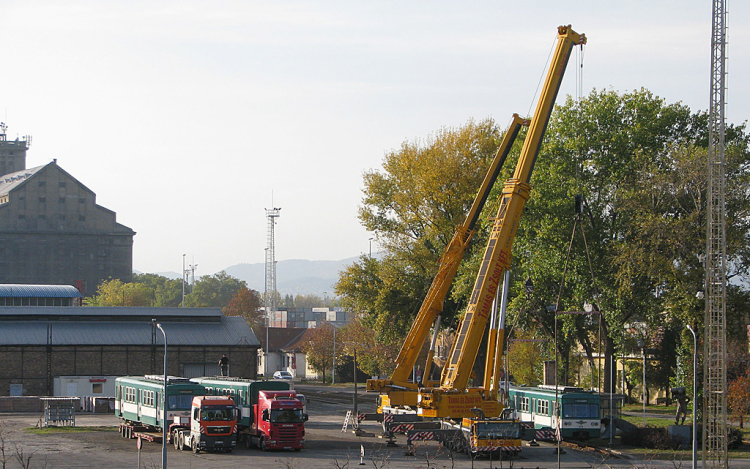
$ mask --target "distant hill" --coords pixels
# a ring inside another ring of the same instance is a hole
[[[358,256],[336,261],[314,261],[298,259],[277,261],[277,289],[281,295],[295,295],[299,294],[306,295],[314,294],[323,298],[325,293],[331,298],[333,294],[333,285],[339,279],[339,274],[343,269],[357,261]],[[230,266],[224,269],[227,274],[245,281],[250,289],[263,293],[265,289],[265,263],[247,264],[243,263]],[[155,274],[172,279],[180,279],[180,274],[176,272],[159,272]],[[137,274],[143,273],[134,269]],[[196,275],[196,279],[200,276]]]
[[[333,295],[333,285],[339,279],[339,274],[345,267],[354,263],[359,257],[354,257],[336,261],[314,261],[298,259],[277,261],[276,277],[277,281],[277,289],[281,295],[313,294],[323,297],[325,292],[329,297]],[[237,264],[224,269],[228,274],[247,282],[248,288],[255,290],[262,293],[265,289],[265,264],[260,262],[255,264]]]

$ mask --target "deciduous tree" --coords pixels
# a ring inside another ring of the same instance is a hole
[[[183,284],[182,280],[178,279],[170,279],[160,275],[147,273],[139,274],[133,273],[133,282],[147,285],[154,290],[154,302],[153,306],[158,307],[177,307],[181,305]]]
[[[89,306],[153,306],[154,300],[154,293],[153,289],[144,284],[136,283],[124,283],[118,279],[112,279],[101,283],[97,288],[96,294],[91,297],[84,299],[84,305]]]
[[[372,317],[371,326],[379,343],[387,343],[403,336],[410,327],[437,270],[438,260],[457,227],[461,224],[485,175],[487,166],[493,157],[501,132],[493,120],[487,119],[480,122],[471,121],[457,129],[443,129],[425,140],[404,142],[400,148],[385,154],[382,171],[368,171],[364,177],[364,196],[359,215],[362,224],[377,237],[382,254],[381,261],[365,255],[343,272],[335,288],[343,305]],[[443,316],[445,323],[451,324],[459,308],[449,297],[445,301]]]
[[[750,414],[750,377],[747,375],[743,375],[738,377],[729,383],[728,390],[727,401],[733,417],[739,419],[739,428],[744,428],[744,416]]]
[[[258,292],[245,287],[241,287],[229,302],[225,310],[226,316],[243,316],[258,337],[261,334],[265,325],[264,321],[264,317],[260,308],[261,300],[260,296]]]
[[[310,337],[307,343],[301,344],[301,348],[305,353],[308,366],[322,373],[324,383],[326,378],[326,371],[331,369],[333,365],[334,343],[334,326],[329,323],[324,323],[319,327],[310,330],[309,335]],[[340,350],[336,350],[337,354]]]
[[[212,276],[206,275],[201,277],[196,281],[192,292],[186,296],[186,306],[193,307],[213,307],[226,308],[230,301],[237,293],[241,288],[247,288],[246,282],[238,279],[229,275],[226,272],[222,271]]]

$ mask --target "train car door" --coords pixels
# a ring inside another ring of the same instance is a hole
[[[161,403],[160,394],[157,390],[157,392],[155,392],[156,422],[158,426],[160,424],[162,415],[160,411],[160,405]]]
[[[142,408],[141,410],[142,395],[142,391],[141,389],[137,389],[136,399],[137,413],[138,421],[141,421],[141,414]]]
[[[560,419],[561,415],[558,412],[559,403],[563,399],[560,396],[560,401],[551,400],[551,409],[550,413],[551,417],[551,427],[556,430],[560,425],[561,420]]]

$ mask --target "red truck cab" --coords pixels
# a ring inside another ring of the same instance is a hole
[[[304,423],[308,418],[303,409],[303,404],[297,399],[295,390],[261,390],[258,394],[257,404],[253,405],[254,418],[253,425],[253,433],[258,436],[258,446],[265,451],[275,449],[290,449],[298,451],[304,448],[304,438],[305,434]]]
[[[192,403],[190,437],[190,447],[195,452],[202,450],[217,450],[230,451],[236,447],[237,437],[237,413],[234,402],[230,397],[222,396],[195,396]]]

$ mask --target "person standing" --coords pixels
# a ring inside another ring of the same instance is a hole
[[[229,360],[225,353],[219,361],[218,364],[220,367],[222,376],[228,376],[228,366]]]

